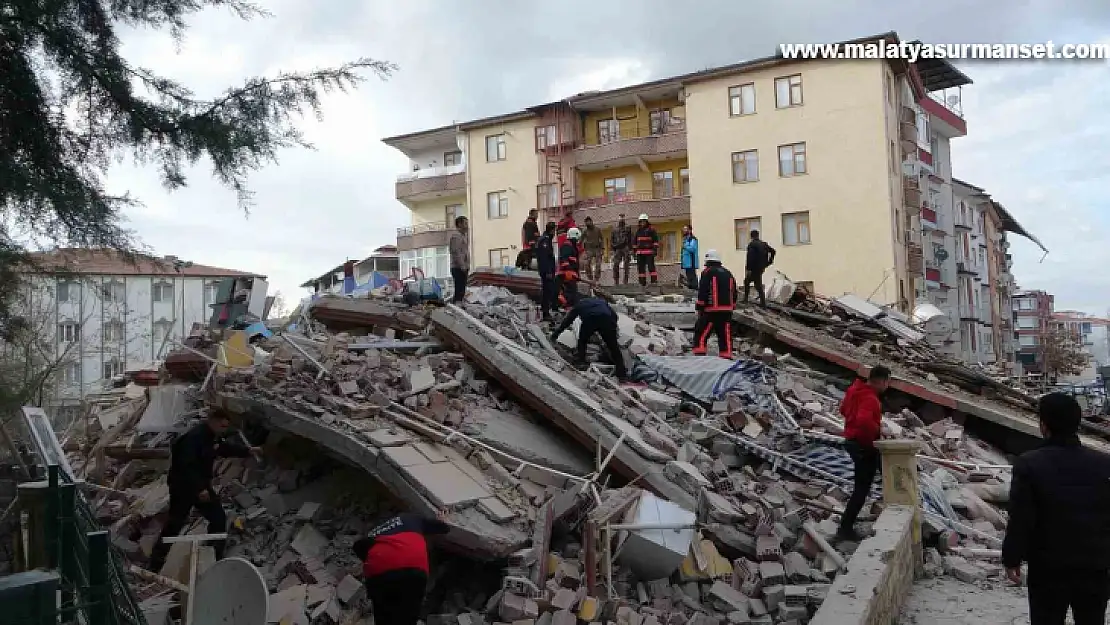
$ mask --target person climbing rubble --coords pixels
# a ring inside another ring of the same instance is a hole
[[[446,535],[451,529],[445,521],[445,513],[440,511],[435,519],[404,513],[386,520],[353,544],[352,549],[362,563],[363,579],[373,610],[376,625],[415,625],[420,617],[429,571],[427,536]]]
[[[631,228],[625,223],[625,215],[621,212],[616,226],[612,230],[610,237],[610,247],[612,251],[612,261],[613,281],[614,285],[621,284],[619,269],[623,263],[623,284],[627,285],[629,277],[629,268],[631,252],[632,233]]]
[[[617,341],[618,335],[618,315],[609,304],[599,297],[585,297],[577,302],[552,334],[551,339],[554,343],[561,334],[571,326],[575,319],[581,319],[577,340],[575,364],[583,367],[587,364],[586,351],[590,339],[595,333],[599,334],[608,352],[618,380],[627,380],[627,370]]]
[[[655,263],[660,243],[658,233],[650,223],[647,213],[639,215],[638,227],[633,242],[633,247],[636,258],[639,282],[641,286],[647,286],[649,277],[651,284],[658,284],[658,275]]]
[[[579,241],[581,234],[578,228],[572,227],[566,233],[567,239],[559,246],[559,257],[558,278],[561,303],[566,307],[572,307],[578,300],[578,282],[580,278],[579,269]]]
[[[747,247],[744,283],[744,290],[743,303],[748,303],[750,288],[754,283],[759,298],[760,306],[766,306],[765,290],[763,282],[763,274],[767,268],[773,264],[777,251],[761,239],[758,230],[752,230],[750,234],[750,241]]]
[[[840,405],[840,413],[844,418],[844,429],[845,447],[854,464],[854,483],[852,495],[846,505],[837,534],[839,539],[858,542],[862,539],[853,526],[870,492],[879,468],[880,455],[873,443],[880,437],[883,411],[880,396],[888,388],[891,373],[888,368],[880,365],[872,368],[866,381],[858,377],[848,389]]]
[[[707,341],[710,334],[716,334],[720,357],[728,359],[732,359],[732,334],[731,330],[732,316],[735,306],[737,291],[735,279],[729,270],[723,266],[719,253],[715,250],[707,250],[705,257],[705,269],[702,274],[698,286],[698,297],[695,304],[697,315],[694,331],[695,345],[692,351],[694,355],[707,355]]]
[[[552,221],[546,224],[544,233],[537,242],[535,251],[537,262],[537,268],[541,282],[541,302],[540,306],[543,320],[551,321],[551,311],[556,307],[557,297],[556,272],[557,266],[555,243],[557,224]]]
[[[196,425],[175,440],[171,448],[171,463],[167,478],[169,494],[169,507],[168,518],[152,551],[148,568],[157,574],[163,566],[171,545],[163,542],[164,538],[177,536],[187,523],[191,510],[195,507],[207,521],[209,533],[224,533],[227,527],[227,516],[211,483],[215,459],[227,457],[245,458],[263,453],[260,447],[249,447],[224,439],[230,424],[228,414],[214,410],[209,412],[205,421]],[[224,541],[214,541],[213,546],[217,560],[222,559],[226,545]]]

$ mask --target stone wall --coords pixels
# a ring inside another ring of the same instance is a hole
[[[895,621],[913,583],[915,566],[913,539],[913,509],[907,506],[891,505],[881,514],[874,527],[875,535],[863,541],[848,563],[848,570],[838,575],[829,591],[825,601],[815,615],[810,625],[888,625]]]

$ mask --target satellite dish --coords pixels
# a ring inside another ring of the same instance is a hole
[[[266,625],[269,595],[265,581],[256,567],[245,559],[234,557],[221,560],[210,567],[197,582],[194,606],[196,613],[191,621],[199,625]]]

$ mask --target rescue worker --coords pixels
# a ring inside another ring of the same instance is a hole
[[[541,280],[541,313],[545,321],[551,321],[551,311],[555,309],[557,300],[557,294],[556,275],[557,265],[555,245],[556,230],[557,226],[554,221],[546,223],[544,235],[540,237],[536,246],[537,269]]]
[[[568,207],[564,216],[557,224],[557,242],[560,248],[566,240],[568,231],[572,228],[577,228],[573,213],[574,209]]]
[[[723,266],[719,254],[716,250],[707,250],[705,257],[705,269],[701,275],[695,307],[697,314],[694,332],[695,345],[692,351],[694,355],[707,355],[707,341],[710,334],[716,334],[720,357],[728,359],[732,359],[732,338],[731,331],[732,313],[735,307],[737,289],[734,277],[728,269]]]
[[[457,304],[464,302],[468,277],[470,270],[470,246],[468,230],[468,218],[464,216],[457,216],[455,220],[456,231],[451,234],[449,241],[449,253],[450,271],[455,291],[451,302]]]
[[[592,281],[601,279],[601,259],[604,252],[604,243],[601,230],[595,226],[591,217],[587,216],[585,220],[585,229],[582,235],[582,244],[584,265],[586,276]]]
[[[552,342],[557,341],[562,332],[569,328],[575,319],[580,319],[581,323],[578,331],[575,361],[576,366],[586,367],[586,350],[590,339],[595,333],[599,334],[609,354],[610,362],[614,365],[616,377],[622,381],[627,379],[627,370],[617,341],[618,333],[618,315],[601,297],[585,297],[578,301],[551,336]]]
[[[650,284],[658,284],[658,277],[655,262],[659,246],[659,237],[654,227],[650,225],[648,214],[640,214],[638,226],[633,242],[633,248],[636,258],[640,286],[646,286],[650,276]]]
[[[766,306],[765,293],[763,282],[763,274],[767,267],[773,264],[776,253],[775,249],[761,239],[757,230],[752,230],[750,234],[750,241],[747,248],[744,284],[744,293],[743,302],[747,304],[749,297],[749,287],[754,283],[759,296],[760,306]]]
[[[538,243],[540,237],[540,233],[537,221],[538,217],[538,211],[534,209],[529,211],[528,216],[522,227],[522,250],[518,257],[517,267],[523,270],[529,270],[531,267],[531,262],[534,257],[536,244]]]
[[[885,366],[875,366],[871,370],[867,379],[857,378],[846,392],[839,409],[845,424],[844,428],[845,448],[854,463],[854,485],[852,494],[845,507],[837,534],[838,538],[858,543],[862,537],[853,529],[857,517],[871,491],[879,466],[880,455],[874,445],[881,432],[882,407],[880,396],[888,388],[891,372]]]
[[[559,253],[558,279],[561,302],[567,308],[572,307],[578,300],[578,282],[580,278],[579,269],[579,241],[581,234],[578,228],[572,227],[566,232],[566,240],[560,245]]]
[[[617,224],[612,231],[610,237],[610,246],[612,253],[612,259],[613,281],[614,285],[621,284],[619,273],[620,267],[623,263],[623,284],[628,284],[630,259],[631,253],[632,231],[625,221],[625,215],[621,212]]]
[[[370,531],[367,536],[356,541],[352,547],[355,554],[363,563],[363,578],[372,606],[375,623],[379,625],[415,625],[420,618],[429,571],[429,561],[426,536],[447,534],[451,527],[444,522],[444,514],[440,513],[437,520],[404,513],[382,523]]]
[[[174,441],[171,448],[171,463],[167,478],[169,494],[169,506],[168,517],[157,542],[153,547],[148,568],[158,574],[172,545],[164,542],[163,538],[177,536],[187,522],[192,509],[196,508],[207,521],[209,533],[224,533],[227,528],[226,514],[211,484],[215,459],[219,457],[231,457],[244,458],[262,453],[260,448],[246,446],[224,439],[230,424],[229,416],[221,411],[210,411],[204,422],[194,426]],[[217,560],[224,558],[225,541],[216,541],[212,543]]]
[[[681,257],[681,266],[685,273],[687,288],[694,290],[699,290],[699,283],[697,275],[698,260],[699,256],[698,251],[698,241],[694,234],[690,225],[685,225],[682,230],[683,234],[683,239]]]

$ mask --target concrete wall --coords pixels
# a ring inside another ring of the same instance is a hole
[[[848,570],[837,575],[824,601],[809,625],[889,625],[895,622],[914,581],[915,561],[912,533],[913,508],[893,505],[885,509],[874,526],[875,535],[863,541],[848,563]]]
[[[890,131],[887,122],[894,109],[891,99],[884,97],[885,64],[879,61],[842,61],[773,68],[687,86],[686,94],[688,150],[692,181],[691,216],[703,250],[713,248],[721,252],[726,265],[740,271],[745,259],[735,240],[734,219],[759,217],[765,239],[779,251],[775,267],[797,281],[811,281],[819,292],[831,296],[849,292],[874,296],[879,304],[898,300],[896,231],[901,228],[893,212]],[[809,210],[811,241],[809,245],[783,246],[782,214]],[[806,142],[807,175],[779,177],[778,146],[800,142]],[[774,78],[797,73],[802,75],[803,105],[776,110]],[[729,117],[728,87],[753,81],[756,89],[756,114]],[[757,149],[759,157],[759,181],[733,183],[731,153]],[[904,285],[908,296],[912,296],[912,285]]]
[[[469,211],[466,204],[466,196],[464,191],[460,191],[457,195],[450,196],[414,203],[410,210],[411,222],[413,226],[424,224],[439,224],[444,222],[446,218],[446,206],[451,205],[461,205],[462,209],[459,214],[469,216]],[[454,227],[452,222],[449,227]]]
[[[510,266],[519,252],[521,227],[531,209],[536,208],[539,163],[535,145],[535,119],[527,119],[468,131],[467,203],[470,208],[472,265],[476,267],[488,264],[490,250],[506,248]],[[509,210],[506,218],[488,219],[487,193],[504,190],[508,197]],[[486,162],[486,136],[505,133],[506,160]]]

